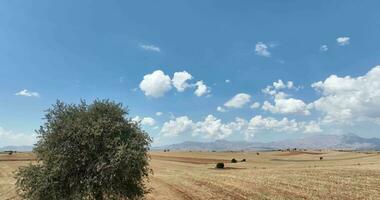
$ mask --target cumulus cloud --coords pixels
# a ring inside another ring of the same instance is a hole
[[[246,136],[246,138],[250,138],[252,137],[257,133],[259,133],[265,131],[281,132],[288,133],[293,133],[297,132],[306,133],[312,133],[321,132],[322,130],[319,126],[319,124],[313,121],[309,122],[298,122],[294,119],[290,120],[289,119],[285,117],[280,120],[270,117],[265,118],[260,115],[256,115],[258,116],[253,117],[249,122],[247,131],[245,132]]]
[[[146,96],[149,96],[157,98],[157,97],[161,97],[172,88],[171,84],[171,80],[169,76],[164,74],[164,72],[160,70],[157,70],[153,72],[153,73],[145,75],[139,86]]]
[[[265,118],[260,115],[255,116],[248,121],[242,118],[237,118],[230,122],[224,122],[212,115],[208,115],[202,121],[195,122],[186,116],[179,117],[164,123],[161,129],[161,135],[168,137],[173,137],[181,135],[195,136],[199,136],[203,138],[220,139],[226,138],[233,135],[240,134],[247,139],[251,139],[256,133],[275,132],[292,133],[296,132],[305,133],[313,133],[322,131],[318,123],[313,121],[307,122],[298,122],[295,120],[290,120],[285,117],[280,120],[270,117]]]
[[[335,75],[329,76],[326,80],[317,82],[312,84],[313,88],[321,93],[321,97],[312,103],[312,107],[324,114],[324,122],[329,122],[350,123],[354,120],[362,121],[363,120],[369,120],[375,122],[380,123],[380,66],[374,66],[368,73],[363,76],[353,77],[348,76],[342,77]]]
[[[266,111],[269,111],[273,113],[288,114],[298,114],[307,115],[311,114],[306,103],[299,99],[289,98],[281,98],[275,97],[274,102],[274,104],[269,103],[271,102],[265,101],[263,104],[262,109]]]
[[[294,87],[294,83],[291,81],[289,81],[285,84],[280,78],[277,82],[273,82],[273,87],[278,90],[281,89],[287,88],[288,89],[292,89]]]
[[[181,71],[183,72],[175,72],[172,80],[173,86],[176,88],[178,92],[182,92],[187,88],[191,86],[186,82],[188,81],[192,79],[193,79],[192,75],[185,71]]]
[[[186,71],[179,72],[175,72],[172,79],[161,70],[157,70],[152,73],[145,75],[139,86],[146,96],[150,96],[156,98],[164,96],[166,92],[171,91],[172,87],[176,88],[178,92],[182,92],[189,88],[195,88],[194,94],[199,97],[204,95],[210,93],[210,88],[202,81],[198,81],[194,84],[187,82],[193,79],[192,75]]]
[[[230,108],[241,108],[249,102],[250,102],[251,96],[249,94],[243,93],[239,93],[237,94],[224,104],[225,107]]]
[[[164,123],[162,127],[160,132],[163,136],[167,136],[171,137],[180,135],[188,132],[192,132],[194,129],[194,125],[193,121],[186,116],[181,116],[169,121]]]
[[[227,80],[226,78],[225,83],[230,83],[231,82],[228,78]]]
[[[249,130],[256,132],[258,131],[256,130],[266,129],[278,131],[290,132],[294,132],[299,130],[299,126],[298,123],[294,120],[290,120],[286,117],[280,120],[271,117],[265,118],[260,115],[253,117],[249,122]]]
[[[132,118],[132,121],[138,122],[142,124],[140,125],[147,126],[153,126],[157,123],[156,122],[153,118],[149,117],[145,117],[141,118],[139,116],[135,116],[137,117]]]
[[[308,123],[303,123],[302,125],[304,129],[304,133],[317,133],[322,132],[322,130],[320,126],[317,122],[313,121],[312,121]]]
[[[221,112],[225,112],[228,111],[224,108],[220,106],[218,106],[217,109],[217,111]]]
[[[260,107],[260,103],[258,102],[254,102],[250,107],[250,108],[255,109]]]
[[[336,40],[338,44],[338,45],[343,46],[351,44],[350,43],[350,37],[338,37]]]
[[[36,134],[17,133],[10,130],[7,130],[2,127],[0,127],[0,147],[5,146],[14,146],[31,145],[35,144],[37,142],[37,138]]]
[[[156,112],[156,114],[155,112],[156,116],[160,116],[164,114],[161,112]]]
[[[161,133],[163,136],[167,136],[171,137],[176,136],[183,134],[190,134],[193,136],[199,136],[205,138],[220,139],[225,138],[234,133],[238,133],[240,131],[244,130],[247,123],[244,119],[236,118],[234,122],[224,123],[220,120],[212,115],[209,115],[202,120],[203,121],[194,122],[186,116],[182,116],[169,121],[164,123],[161,129]]]
[[[328,51],[328,46],[326,45],[321,45],[320,50],[321,52],[325,52]]]
[[[210,92],[210,89],[206,86],[208,85],[205,85],[203,81],[197,81],[195,85],[196,86],[196,90],[195,90],[194,94],[199,97],[204,95]]]
[[[235,121],[228,123],[222,123],[221,119],[216,118],[212,115],[208,115],[204,120],[196,123],[196,128],[193,133],[194,135],[201,134],[201,136],[206,138],[221,139],[225,138],[231,135],[232,134],[240,131],[243,130],[246,125],[247,124],[245,120],[240,118],[236,118]]]
[[[160,52],[161,52],[161,49],[159,47],[152,45],[142,44],[141,43],[140,48],[147,51]]]
[[[271,54],[268,49],[269,49],[268,45],[266,45],[266,44],[262,42],[257,42],[259,43],[256,43],[255,47],[255,51],[256,55],[267,57],[270,57],[271,55]]]
[[[40,96],[39,93],[35,92],[27,91],[29,90],[25,89],[20,91],[14,94],[17,96],[32,97],[38,97]]]
[[[269,95],[274,96],[279,95],[277,96],[282,96],[287,95],[283,92],[280,92],[280,90],[287,89],[299,89],[294,85],[293,81],[289,81],[285,82],[280,79],[276,82],[276,81],[271,84],[273,85],[268,85],[266,88],[262,89],[262,92]]]
[[[310,114],[309,107],[305,102],[299,99],[292,98],[288,97],[291,96],[280,90],[287,89],[297,89],[292,81],[287,81],[286,83],[280,79],[276,82],[273,82],[273,84],[268,86],[264,89],[261,91],[265,94],[271,95],[273,98],[274,103],[273,104],[268,101],[264,101],[262,108],[263,110],[273,112],[271,113],[288,114],[297,114],[308,115]]]

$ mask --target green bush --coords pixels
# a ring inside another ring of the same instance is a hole
[[[221,169],[225,168],[224,167],[224,163],[221,162],[216,164],[216,168]]]
[[[246,162],[246,159],[242,159],[241,162]]]
[[[135,199],[142,198],[148,191],[145,185],[146,179],[150,173],[148,152],[151,140],[147,133],[141,129],[139,124],[126,117],[128,113],[120,104],[107,100],[97,101],[89,105],[84,101],[77,105],[64,103],[59,101],[51,108],[46,111],[45,122],[38,131],[39,139],[34,150],[39,162],[35,164],[20,168],[16,174],[18,191],[23,199],[36,200],[86,199],[91,200],[116,199]]]
[[[234,157],[231,161],[231,163],[237,163],[237,161]]]

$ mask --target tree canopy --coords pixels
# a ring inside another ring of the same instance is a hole
[[[36,200],[79,199],[99,200],[104,199],[138,199],[144,196],[149,190],[146,186],[146,182],[151,170],[149,166],[149,157],[148,153],[151,139],[146,132],[141,129],[140,125],[127,118],[128,112],[122,105],[108,100],[96,100],[92,104],[88,104],[84,101],[78,104],[67,104],[59,101],[46,111],[45,122],[37,131],[39,139],[34,149],[39,163],[20,168],[16,174],[18,191],[21,196],[26,199]]]

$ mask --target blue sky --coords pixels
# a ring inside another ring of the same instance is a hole
[[[380,129],[380,68],[375,66],[380,65],[380,21],[378,17],[379,1],[249,1],[134,1],[0,1],[0,146],[30,144],[34,142],[34,131],[42,124],[44,111],[58,99],[72,103],[78,102],[81,98],[91,101],[97,98],[108,98],[122,103],[130,109],[130,117],[142,121],[143,126],[154,139],[154,146],[187,140],[206,141],[218,139],[260,141],[264,142],[301,137],[313,134],[341,134],[352,132],[365,137],[377,137]]]

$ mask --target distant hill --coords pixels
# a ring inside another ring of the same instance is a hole
[[[276,149],[295,148],[318,149],[334,149],[357,150],[380,150],[380,138],[363,138],[358,136],[354,134],[346,134],[344,135],[312,135],[312,136],[300,139],[279,141],[280,142],[260,143],[241,141],[237,141],[217,140],[213,142],[193,142],[189,141],[181,143],[152,148],[154,150],[160,150],[164,149],[177,150],[187,151],[191,150],[198,151],[229,151],[252,150],[271,150]]]
[[[300,139],[294,140],[287,140],[278,142],[268,143],[268,147],[277,148],[299,148],[320,149],[338,149],[361,150],[380,150],[380,138],[363,138],[358,136],[354,134],[346,134],[344,135],[315,135],[308,137]]]
[[[33,146],[3,146],[5,147],[0,147],[0,151],[17,151],[26,152],[31,151],[33,150]]]
[[[264,147],[265,143],[254,143],[243,141],[233,141],[221,140],[217,140],[213,142],[197,142],[187,141],[182,143],[169,145],[153,148],[151,149],[156,150],[166,149],[175,150],[182,150],[186,151],[190,150],[199,151],[226,151],[226,150],[230,151],[251,150],[258,150],[269,149],[266,147]]]

